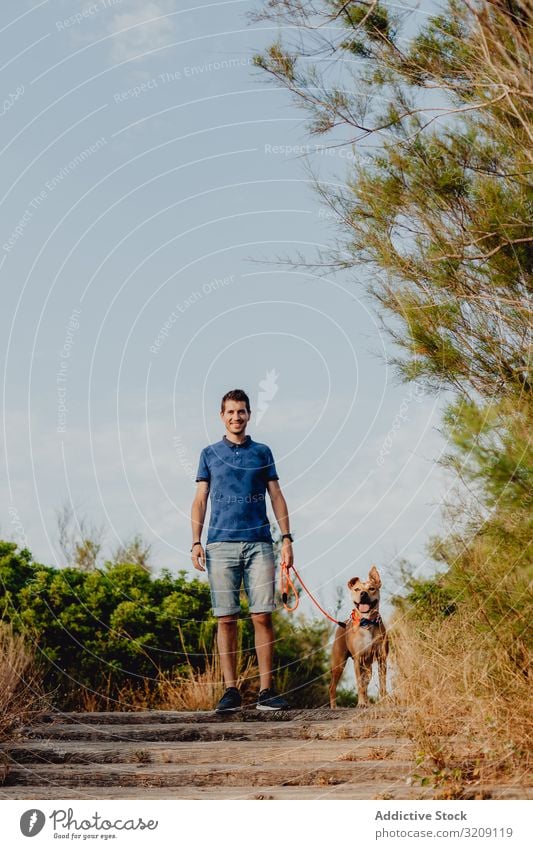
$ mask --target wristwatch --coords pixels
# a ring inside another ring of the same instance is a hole
[[[194,547],[197,545],[201,545],[201,541],[197,541],[193,543],[191,548],[190,551],[192,552]]]
[[[283,539],[288,538],[292,544],[293,541],[293,538],[291,533],[287,533],[282,535],[281,539],[283,542]]]

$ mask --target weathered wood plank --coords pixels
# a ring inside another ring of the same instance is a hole
[[[28,764],[33,763],[105,764],[110,763],[164,763],[201,764],[275,762],[281,764],[288,764],[298,761],[309,761],[311,753],[313,759],[322,759],[354,761],[369,759],[404,759],[413,755],[413,744],[406,738],[387,737],[358,740],[325,741],[309,740],[255,740],[252,745],[247,741],[206,741],[190,743],[140,743],[122,742],[120,746],[99,742],[88,742],[66,741],[58,743],[26,743],[3,748],[10,763]]]
[[[342,799],[346,800],[385,799],[410,800],[439,798],[438,792],[428,787],[417,787],[395,782],[374,782],[365,784],[343,784],[331,786],[298,786],[282,787],[275,785],[258,788],[247,787],[183,787],[179,788],[123,787],[100,786],[77,788],[61,786],[48,787],[36,786],[0,787],[0,799],[39,800],[67,799],[72,800],[160,800],[180,799],[231,800],[276,799],[283,800],[321,800]],[[472,785],[465,787],[463,798],[480,799],[533,799],[533,788],[509,785]]]
[[[390,736],[393,732],[401,733],[402,727],[389,720],[356,723],[300,722],[276,722],[254,723],[234,721],[214,723],[193,723],[128,724],[124,725],[112,724],[99,725],[95,723],[65,724],[53,723],[35,725],[22,731],[18,739],[72,740],[161,741],[183,741],[229,739],[253,740],[268,739],[314,739],[354,739],[384,736]]]
[[[213,711],[145,711],[53,712],[44,713],[39,717],[40,723],[77,723],[116,724],[123,725],[131,723],[135,725],[161,723],[223,723],[244,721],[249,722],[299,722],[308,720],[319,721],[341,721],[348,717],[377,715],[377,708],[363,709],[343,709],[333,710],[326,708],[268,712],[257,710],[254,704],[234,713],[218,714]]]
[[[9,799],[318,799],[408,799],[437,798],[446,791],[417,786],[411,776],[422,769],[414,764],[415,745],[406,736],[405,714],[383,703],[367,711],[347,709],[336,711],[325,709],[266,714],[252,708],[236,714],[219,716],[211,712],[156,711],[93,713],[49,713],[0,748],[0,760],[9,762],[6,784],[0,787],[0,798]],[[510,784],[497,787],[470,784],[462,793],[464,798],[532,798],[532,789]],[[468,754],[468,741],[454,737],[455,752]]]
[[[313,761],[292,766],[270,765],[179,765],[175,764],[139,765],[110,764],[105,766],[92,764],[87,768],[73,765],[19,765],[11,767],[4,786],[41,783],[45,785],[70,786],[105,785],[170,787],[197,786],[235,786],[306,785],[328,785],[338,783],[398,780],[411,774],[411,761],[361,761],[356,764],[348,762]]]

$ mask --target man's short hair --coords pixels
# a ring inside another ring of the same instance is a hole
[[[223,397],[221,403],[221,412],[224,413],[225,409],[225,405],[226,401],[231,400],[236,401],[240,401],[245,403],[248,414],[251,412],[250,407],[250,403],[248,395],[244,391],[240,389],[235,389],[226,393]]]

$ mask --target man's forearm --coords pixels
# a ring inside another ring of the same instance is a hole
[[[283,495],[282,495],[272,500],[272,508],[280,530],[281,534],[288,534],[290,531],[290,523],[287,504]]]
[[[191,513],[192,542],[200,541],[204,524],[206,509],[206,505],[195,501],[192,506]]]

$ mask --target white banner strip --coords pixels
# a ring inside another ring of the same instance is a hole
[[[156,845],[159,849],[213,845],[217,849],[235,849],[236,845],[248,844],[255,849],[268,849],[305,846],[313,849],[334,847],[347,843],[359,847],[368,844],[385,849],[404,847],[411,849],[447,846],[454,849],[477,846],[525,849],[533,845],[531,821],[532,801],[343,801],[327,800],[305,801],[276,801],[265,799],[244,801],[136,800],[21,800],[4,800],[0,801],[1,845],[8,849],[30,846],[39,849],[70,843],[115,846],[119,849]]]

